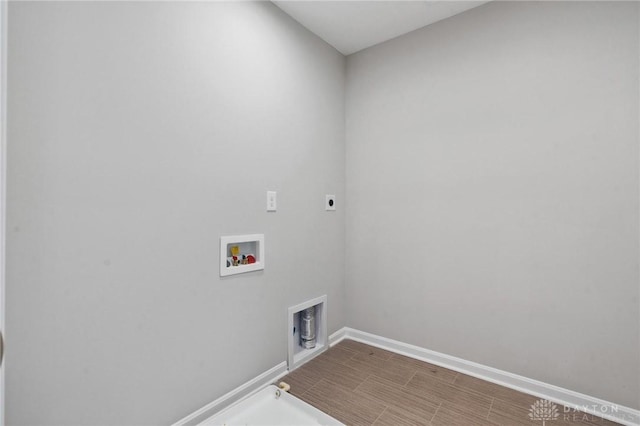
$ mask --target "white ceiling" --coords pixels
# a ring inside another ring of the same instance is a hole
[[[324,1],[320,0],[302,1],[286,1],[272,0],[276,5],[308,29],[333,46],[345,56],[385,41],[483,4],[488,1],[361,1]]]

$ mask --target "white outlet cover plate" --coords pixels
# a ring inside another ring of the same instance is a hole
[[[326,197],[325,205],[325,209],[328,211],[335,211],[336,209],[336,196],[327,194]]]
[[[267,211],[277,211],[277,195],[276,191],[267,191]]]

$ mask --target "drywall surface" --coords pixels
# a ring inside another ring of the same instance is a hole
[[[344,272],[344,209],[329,213],[324,210],[325,193],[344,199],[344,57],[269,3],[174,2],[13,2],[9,5],[8,184],[6,410],[7,424],[132,424],[143,425],[172,423],[287,358],[287,307],[327,293],[330,333],[343,326]],[[219,236],[252,233],[265,234],[266,264],[264,271],[219,278]],[[278,212],[266,213],[266,190],[278,191]]]
[[[633,407],[640,408],[639,251],[638,4],[634,2],[494,2],[347,57],[347,257],[355,259],[347,266],[347,325]]]

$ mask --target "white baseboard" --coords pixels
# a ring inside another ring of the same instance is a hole
[[[329,336],[328,341],[329,339],[329,346],[332,347],[338,343],[346,338],[346,335],[348,328],[344,327]]]
[[[640,426],[640,411],[549,384],[441,353],[350,328],[346,327],[331,335],[329,339],[331,347],[346,338],[437,365],[532,395],[563,405],[572,409],[601,417],[627,426]]]
[[[172,426],[193,426],[198,424],[225,408],[242,399],[248,397],[287,374],[287,363],[284,361],[256,377],[201,408],[193,413],[175,422]]]

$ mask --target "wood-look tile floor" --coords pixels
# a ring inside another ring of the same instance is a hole
[[[543,421],[534,421],[529,418],[530,408],[539,398],[488,382],[460,373],[350,340],[345,340],[281,379],[291,385],[291,393],[349,426],[370,425],[423,425],[434,426],[477,425],[482,426],[511,425],[541,426]],[[580,412],[564,412],[563,406],[558,406],[559,417],[555,420],[546,422],[547,426],[574,425],[617,425],[612,422]]]

